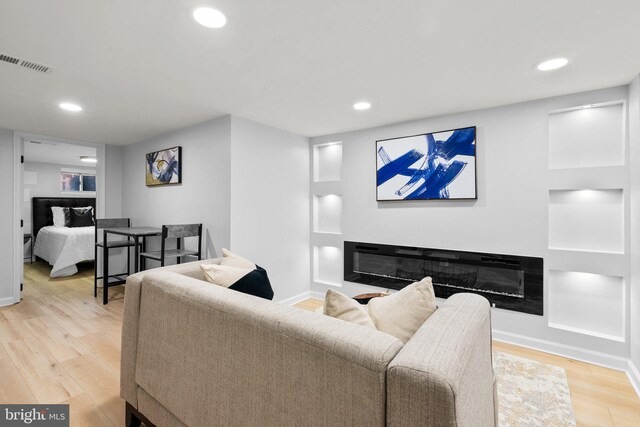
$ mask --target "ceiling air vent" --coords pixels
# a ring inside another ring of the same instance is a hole
[[[15,65],[34,71],[42,73],[51,73],[55,68],[44,64],[38,63],[34,61],[22,59],[21,58],[3,53],[0,53],[0,62],[4,62],[10,64]]]
[[[12,64],[17,64],[21,61],[20,60],[19,58],[4,54],[0,53],[0,61],[6,62]]]

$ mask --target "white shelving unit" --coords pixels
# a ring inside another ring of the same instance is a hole
[[[548,236],[548,256],[546,260],[547,288],[547,304],[546,313],[548,326],[568,332],[619,342],[627,342],[627,305],[629,264],[627,250],[628,246],[627,171],[625,164],[626,130],[626,107],[624,101],[614,101],[599,104],[578,106],[549,113]]]
[[[549,169],[557,169],[612,166],[624,165],[625,127],[624,103],[619,101],[594,105],[588,105],[552,112],[549,117]]]
[[[557,328],[617,341],[624,341],[625,310],[620,306],[624,301],[624,281],[622,277],[580,272],[549,270],[549,288],[554,290],[549,296],[549,326]]]
[[[615,253],[624,253],[624,206],[622,189],[602,190],[582,189],[584,190],[549,190],[549,249],[561,249]]]
[[[314,283],[325,286],[342,287],[343,279],[343,243],[341,222],[342,218],[342,187],[341,183],[342,169],[342,142],[331,142],[314,145],[311,153],[312,159],[313,180],[311,186],[312,229],[311,240],[313,247],[311,263]]]

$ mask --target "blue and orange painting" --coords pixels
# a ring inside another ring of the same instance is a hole
[[[175,147],[146,154],[146,186],[152,186],[170,184],[176,184],[181,183],[181,147]]]
[[[377,141],[377,201],[398,200],[468,199],[476,199],[476,127],[467,127],[453,130]]]

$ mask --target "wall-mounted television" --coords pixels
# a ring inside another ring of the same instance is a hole
[[[377,168],[376,179],[376,201],[425,200],[454,200],[477,199],[476,174],[476,126],[381,140],[376,141],[376,164]]]

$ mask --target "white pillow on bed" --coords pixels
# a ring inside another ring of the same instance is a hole
[[[55,207],[51,207],[53,218],[53,226],[56,227],[65,227],[66,223],[64,209],[63,207],[59,207],[53,206]]]
[[[71,209],[77,210],[83,212],[87,210],[93,210],[93,206],[87,206],[85,207],[76,207],[72,208],[64,207],[51,207],[52,212],[53,216],[53,227],[67,227],[67,215],[66,210]]]

